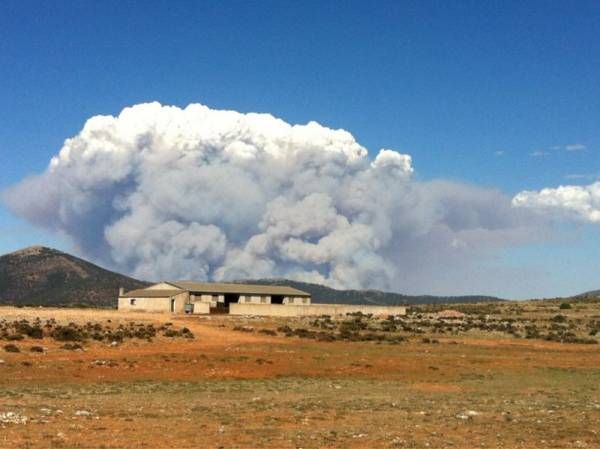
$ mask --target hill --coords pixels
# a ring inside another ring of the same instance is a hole
[[[311,293],[314,302],[317,303],[391,305],[420,304],[440,304],[502,301],[504,300],[496,297],[479,295],[459,296],[410,295],[376,290],[339,290],[331,288],[318,284],[295,281],[284,279],[259,279],[253,280],[236,281],[243,283],[253,283],[267,285],[287,285]]]
[[[105,269],[79,258],[57,250],[40,246],[33,246],[0,257],[0,303],[16,305],[72,306],[109,307],[116,307],[116,300],[119,286],[128,290],[142,288],[150,284]],[[415,304],[470,303],[475,302],[499,301],[499,298],[484,296],[457,296],[407,295],[376,290],[338,290],[318,284],[281,279],[261,279],[259,280],[241,280],[236,282],[269,285],[287,285],[311,293],[314,303],[365,304],[396,305]]]
[[[590,291],[579,294],[573,297],[576,299],[585,299],[600,298],[600,290],[592,290],[594,291]]]
[[[147,283],[107,270],[84,260],[57,250],[40,246],[33,246],[0,257],[0,303],[18,305],[72,306],[79,305],[98,307],[116,307],[116,299],[120,285],[127,290],[145,287]]]

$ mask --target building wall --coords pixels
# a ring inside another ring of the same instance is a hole
[[[309,297],[301,297],[285,296],[284,299],[283,303],[285,304],[302,305],[306,305],[311,304],[311,298]]]
[[[145,288],[147,289],[152,290],[181,290],[176,287],[170,284],[163,282],[162,282],[150,286]]]
[[[193,303],[193,314],[210,314],[210,310],[211,304],[208,302],[201,302],[197,301]]]
[[[286,305],[263,304],[238,303],[230,305],[229,312],[232,315],[280,316],[287,316],[291,317],[298,316],[341,315],[360,312],[364,314],[370,314],[382,316],[393,315],[406,315],[406,307],[400,306],[381,306],[359,305],[345,305],[323,304],[300,305],[284,304]]]
[[[191,302],[195,303],[204,303],[209,304],[210,307],[216,307],[218,302],[224,302],[224,295],[202,294],[190,295]]]
[[[188,301],[189,293],[184,291],[184,292],[173,296],[165,297],[138,297],[134,298],[124,297],[119,297],[118,302],[118,309],[125,311],[135,311],[158,312],[170,312],[171,297],[175,299],[175,313],[184,313],[184,304]],[[135,299],[135,305],[131,304],[131,299]]]
[[[270,304],[271,302],[271,297],[267,295],[240,295],[239,302],[239,303],[250,304]]]

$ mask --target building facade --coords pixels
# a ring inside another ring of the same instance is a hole
[[[119,293],[118,304],[118,309],[121,310],[202,314],[211,313],[229,313],[230,304],[299,305],[311,305],[311,294],[286,286],[273,286],[246,284],[220,283],[205,283],[189,281],[165,281],[150,286],[146,288],[125,292],[121,289]]]
[[[406,308],[401,306],[352,305],[336,304],[313,304],[309,293],[287,286],[276,286],[228,283],[207,283],[188,281],[164,281],[145,288],[126,292],[120,289],[118,300],[118,309],[124,311],[136,311],[199,314],[219,313],[236,315],[293,317],[294,316],[342,315],[352,313],[359,313],[383,316],[392,315],[406,315]]]

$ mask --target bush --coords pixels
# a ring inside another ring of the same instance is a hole
[[[21,351],[20,350],[16,345],[12,344],[8,344],[4,346],[4,350],[7,352],[13,353],[17,353]]]
[[[81,341],[85,338],[82,332],[75,328],[70,326],[57,326],[54,330],[51,335],[55,340],[62,341]]]
[[[32,346],[30,349],[31,352],[41,353],[45,352],[44,351],[43,347],[39,346]]]
[[[572,309],[572,308],[571,304],[564,302],[560,304],[559,309],[564,310],[568,309]]]
[[[37,325],[33,326],[26,322],[19,322],[15,327],[16,332],[21,334],[25,334],[31,338],[38,339],[43,339],[43,332],[42,328]]]
[[[6,337],[7,340],[12,341],[19,341],[24,339],[24,336],[20,334],[11,334]]]

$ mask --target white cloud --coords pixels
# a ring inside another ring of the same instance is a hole
[[[285,277],[322,282],[339,287],[393,288],[404,291],[458,293],[475,290],[488,291],[492,283],[504,284],[492,273],[471,280],[468,273],[494,250],[536,239],[541,231],[534,213],[511,206],[510,198],[500,192],[450,181],[414,181],[411,156],[384,148],[373,159],[348,131],[329,129],[314,122],[294,126],[270,115],[216,110],[195,103],[183,109],[151,103],[126,108],[117,116],[90,117],[79,134],[67,140],[44,173],[26,179],[3,194],[6,203],[16,213],[37,225],[69,235],[81,254],[112,267],[146,279],[172,278],[221,279],[268,277]]]
[[[586,150],[587,147],[585,145],[581,144],[569,144],[564,147],[566,151],[573,152]]]
[[[499,157],[504,156],[506,152],[503,150],[498,150],[494,152],[495,155]]]
[[[531,153],[530,152],[530,156],[535,157],[544,157],[549,155],[549,153],[543,150],[538,150]]]
[[[571,174],[565,175],[565,178],[571,180],[600,180],[600,173],[593,174],[591,173],[584,174],[582,173],[575,173]]]
[[[512,201],[514,206],[536,210],[542,213],[561,218],[573,219],[585,222],[596,223],[600,223],[600,181],[586,186],[577,186],[569,185],[556,188],[546,188],[539,191],[524,191],[516,195]]]

